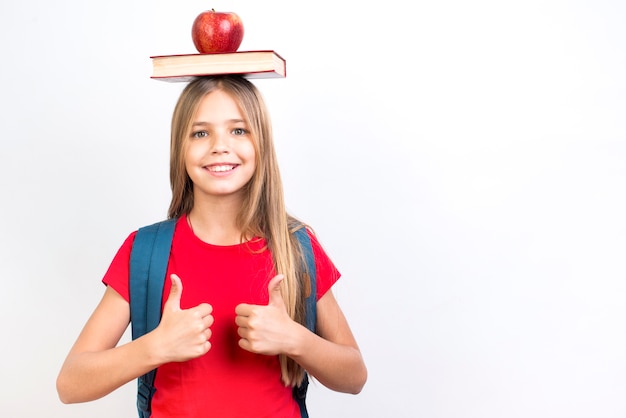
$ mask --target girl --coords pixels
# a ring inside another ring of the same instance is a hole
[[[291,390],[302,381],[305,370],[325,386],[336,391],[358,394],[366,382],[367,372],[357,344],[330,288],[339,278],[339,273],[309,229],[317,273],[317,328],[314,334],[303,325],[307,282],[297,272],[300,249],[292,233],[296,220],[286,213],[280,176],[273,144],[270,119],[262,97],[254,85],[242,76],[199,77],[186,86],[177,103],[172,120],[170,175],[173,196],[167,217],[177,219],[163,294],[162,320],[154,331],[123,345],[117,346],[130,321],[129,298],[129,257],[136,232],[131,233],[117,253],[103,279],[107,290],[68,354],[57,380],[57,391],[63,403],[93,401],[157,367],[152,417],[300,417],[300,411]]]

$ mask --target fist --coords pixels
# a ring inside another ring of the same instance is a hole
[[[235,321],[238,327],[239,346],[248,351],[261,354],[274,355],[286,353],[294,337],[293,326],[297,325],[288,315],[281,292],[281,282],[285,276],[277,275],[268,284],[269,300],[268,305],[261,305],[241,304],[236,307],[236,317]]]
[[[171,288],[169,296],[164,306],[161,322],[157,328],[160,333],[160,343],[167,362],[175,361],[179,362],[202,356],[210,350],[211,346],[209,341],[212,333],[210,328],[214,322],[211,305],[203,303],[189,309],[181,309],[180,305],[183,289],[182,280],[174,273],[171,277]]]

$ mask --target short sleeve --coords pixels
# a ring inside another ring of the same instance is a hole
[[[136,232],[136,231],[128,236],[117,252],[102,280],[104,284],[111,287],[127,301],[129,301],[129,276],[130,256]]]
[[[308,231],[310,237],[313,253],[315,260],[316,272],[317,301],[338,281],[338,279],[342,276],[319,242],[315,235],[310,231]]]

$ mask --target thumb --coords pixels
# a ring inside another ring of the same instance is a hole
[[[279,304],[284,304],[281,291],[281,284],[284,278],[283,274],[279,274],[271,279],[268,285],[269,301],[268,305]]]
[[[166,305],[174,309],[180,309],[180,300],[182,295],[183,287],[181,279],[175,274],[170,275],[171,282],[171,286],[169,295],[167,300]]]

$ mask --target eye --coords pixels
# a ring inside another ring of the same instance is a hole
[[[198,131],[192,132],[192,138],[198,138],[198,139],[207,137],[208,135],[208,133],[206,131],[202,130],[203,131]]]
[[[234,135],[239,136],[245,135],[249,132],[246,129],[242,128],[234,128],[232,132]]]

